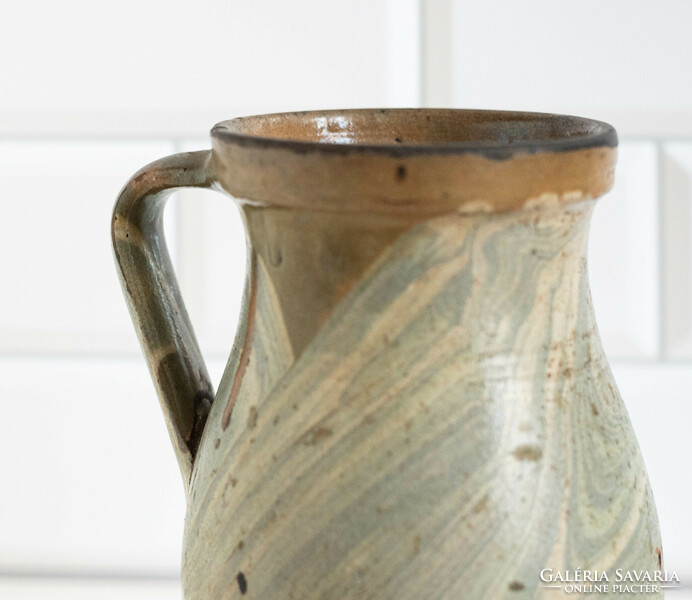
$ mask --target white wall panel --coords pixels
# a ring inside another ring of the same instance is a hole
[[[178,276],[182,294],[204,356],[224,359],[228,357],[234,340],[237,323],[239,318],[246,271],[246,237],[240,213],[232,198],[220,192],[204,190],[181,190],[173,200],[177,210]],[[209,148],[209,141],[204,139],[186,141],[180,145],[181,150],[188,151]],[[220,373],[212,380],[217,387]]]
[[[662,185],[661,207],[662,211],[663,255],[662,269],[663,285],[663,319],[665,352],[667,356],[675,358],[692,358],[692,142],[670,143],[662,145],[661,167]]]
[[[689,25],[692,20],[692,4],[684,0],[661,0],[655,3],[648,0],[583,0],[577,3],[557,2],[553,0],[487,0],[483,2],[453,0],[453,30],[454,102],[476,106],[516,107],[557,110],[578,108],[589,111],[601,108],[648,109],[688,109],[692,104],[692,79],[680,75],[687,71],[692,48]]]
[[[111,211],[120,189],[136,170],[151,161],[172,152],[172,144],[164,142],[2,142],[0,146],[0,197],[2,201],[0,270],[3,292],[0,296],[0,352],[53,352],[66,353],[103,352],[139,352],[118,280],[112,254],[110,232]]]
[[[453,32],[452,13],[452,0],[422,0],[421,31],[424,41],[422,49],[422,62],[423,66],[422,81],[422,91],[423,105],[429,107],[446,107],[452,105],[452,85],[453,79],[452,62],[453,58],[451,53]]]
[[[692,78],[682,75],[688,72],[692,46],[689,25],[692,21],[692,4],[686,0],[584,0],[577,2],[546,0],[487,0],[483,2],[449,0],[452,4],[452,97],[454,106],[519,109],[582,114],[612,121],[624,131],[658,133],[648,120],[655,119],[672,131],[692,133]]]
[[[179,570],[184,510],[183,486],[156,396],[143,360],[136,357],[117,360],[59,359],[0,359],[0,397],[4,413],[11,416],[0,421],[0,472],[4,481],[0,491],[0,572],[121,574],[175,576]],[[218,372],[221,366],[213,361],[212,372]]]
[[[202,351],[205,356],[227,357],[231,349],[239,316],[245,278],[246,264],[245,234],[239,212],[231,198],[217,192],[194,190],[187,190],[179,193],[178,199],[181,217],[180,278],[181,290]]]
[[[117,361],[79,360],[3,359],[0,363],[1,395],[13,417],[2,421],[0,440],[0,470],[6,483],[0,490],[0,570],[46,572],[142,573],[153,572],[174,575],[178,569],[184,510],[183,487],[152,384],[143,361],[134,358]]]
[[[603,344],[609,357],[656,358],[659,352],[658,202],[657,149],[655,144],[646,142],[621,143],[613,190],[598,201],[593,215],[589,243],[589,274],[596,317]]]
[[[50,114],[59,116],[54,126],[64,131],[63,120],[86,128],[109,128],[108,119],[120,120],[118,114],[133,114],[138,128],[147,127],[146,112],[159,126],[163,114],[171,120],[192,118],[196,124],[204,123],[200,136],[217,121],[241,114],[279,110],[382,105],[409,101],[418,76],[416,64],[407,73],[403,66],[414,54],[420,38],[409,35],[416,24],[417,3],[409,0],[350,0],[306,0],[301,2],[238,0],[231,2],[204,0],[192,4],[183,0],[121,1],[90,2],[86,0],[69,0],[59,3],[15,3],[11,18],[0,19],[0,71],[4,87],[0,100],[0,130],[15,131],[14,118],[31,128],[31,113],[43,114],[42,122],[51,130]]]
[[[386,102],[389,106],[406,107],[417,106],[421,104],[422,50],[422,38],[420,34],[421,6],[420,0],[385,0],[386,11],[384,23],[386,76],[387,87]]]
[[[49,577],[31,578],[4,578],[0,575],[0,597],[9,600],[35,600],[43,598],[53,600],[181,600],[182,596],[181,584],[178,580],[168,581],[160,581],[103,579],[53,578]]]

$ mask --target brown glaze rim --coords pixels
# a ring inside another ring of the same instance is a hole
[[[617,151],[617,134],[609,124],[579,117],[540,113],[451,109],[357,109],[267,114],[239,118],[217,124],[213,129],[211,167],[216,186],[245,204],[312,210],[415,213],[430,215],[457,212],[496,212],[578,202],[596,198],[612,188]]]
[[[362,153],[370,153],[397,158],[421,155],[477,154],[492,160],[508,160],[519,154],[555,153],[602,147],[616,148],[618,144],[617,133],[611,125],[597,120],[575,116],[550,113],[466,109],[382,108],[366,109],[322,110],[275,113],[235,118],[218,123],[211,130],[212,137],[244,147],[262,149],[270,148],[290,150],[297,153],[315,152],[344,155]],[[246,127],[251,124],[272,119],[297,119],[345,116],[363,116],[387,114],[397,117],[405,117],[414,113],[431,117],[454,116],[477,117],[480,122],[504,122],[509,124],[530,121],[564,127],[565,135],[560,137],[511,142],[485,140],[425,142],[421,143],[342,143],[325,140],[306,140],[258,135],[245,132]],[[579,128],[585,131],[575,134],[569,132]]]

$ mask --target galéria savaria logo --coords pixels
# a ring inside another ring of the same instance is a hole
[[[567,594],[577,593],[582,594],[620,593],[625,594],[649,594],[658,593],[666,589],[672,589],[680,587],[680,579],[675,571],[645,571],[616,569],[612,572],[595,570],[555,570],[546,568],[540,572],[541,588],[549,588],[560,589]]]

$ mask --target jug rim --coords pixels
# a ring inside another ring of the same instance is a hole
[[[534,154],[544,152],[564,152],[601,147],[618,147],[617,131],[610,124],[594,119],[564,114],[523,111],[447,108],[360,108],[280,112],[238,117],[217,123],[211,130],[212,137],[245,147],[264,148],[281,148],[300,153],[313,152],[332,154],[371,153],[399,158],[418,155],[443,154],[474,154],[497,160],[509,159],[519,154]],[[391,135],[408,122],[422,137],[416,140]],[[382,137],[376,141],[363,137],[373,129]],[[453,136],[461,139],[424,139],[428,136]],[[383,131],[383,126],[394,128],[388,132]],[[300,136],[290,134],[297,131]]]
[[[277,113],[236,118],[218,123],[211,131],[212,150],[210,167],[217,186],[244,204],[323,211],[440,214],[452,211],[465,213],[494,212],[568,204],[598,198],[612,187],[617,151],[617,134],[612,126],[594,119],[547,113],[453,109],[395,109],[355,109]]]

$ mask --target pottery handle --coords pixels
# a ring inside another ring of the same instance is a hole
[[[213,399],[213,389],[192,327],[183,302],[167,249],[162,226],[163,209],[168,197],[173,191],[185,187],[210,188],[213,182],[210,173],[211,150],[177,154],[149,164],[133,176],[121,191],[114,208],[112,220],[112,240],[116,262],[123,291],[166,418],[167,425],[186,485],[189,481],[194,458]]]

